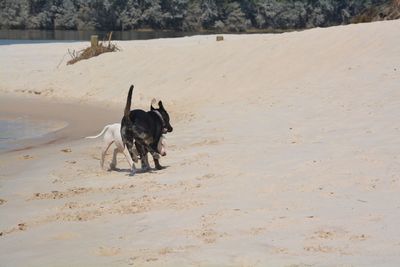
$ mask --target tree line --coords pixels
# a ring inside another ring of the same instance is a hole
[[[0,0],[0,29],[40,29],[81,30],[133,30],[142,29],[188,31],[211,31],[236,32],[252,30],[299,29],[330,26],[349,23],[353,17],[369,8],[389,2],[388,0],[270,0],[246,0],[240,1],[222,0],[87,0]]]

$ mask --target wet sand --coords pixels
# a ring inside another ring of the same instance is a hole
[[[9,146],[14,147],[11,149],[3,150],[2,153],[24,150],[44,145],[72,141],[96,133],[96,129],[100,132],[104,125],[120,121],[122,112],[116,108],[107,108],[90,105],[85,105],[74,103],[59,103],[59,101],[49,101],[45,99],[35,98],[21,98],[6,96],[0,97],[0,117],[9,119],[21,117],[32,121],[39,120],[43,122],[50,121],[54,121],[54,126],[57,130],[50,132],[39,137],[21,139],[9,142]]]

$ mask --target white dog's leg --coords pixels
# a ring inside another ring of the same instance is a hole
[[[130,155],[129,152],[125,152],[128,150],[124,150],[120,153],[123,153],[131,169],[132,167],[132,166],[134,163],[132,160]]]
[[[109,148],[113,143],[113,141],[111,142],[107,144],[109,145],[106,145],[101,154],[101,158],[100,163],[102,170],[104,165],[104,160],[107,152]]]
[[[137,171],[134,163],[132,160],[132,159],[128,150],[123,149],[123,150],[119,152],[123,153],[130,166],[131,172],[131,176],[135,175],[136,171]],[[138,161],[137,157],[136,159],[136,163]]]
[[[117,165],[117,154],[120,152],[118,148],[114,148],[112,162],[110,164],[110,168],[111,170],[115,170]]]

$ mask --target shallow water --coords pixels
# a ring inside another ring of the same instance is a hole
[[[19,141],[28,139],[32,139],[42,137],[49,133],[53,132],[66,127],[67,123],[66,122],[50,120],[35,120],[25,117],[18,117],[16,118],[0,118],[0,153],[18,148],[20,145]]]

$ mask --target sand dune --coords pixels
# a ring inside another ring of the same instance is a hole
[[[331,266],[397,266],[400,261],[399,201],[400,181],[400,123],[398,117],[400,113],[400,20],[328,28],[273,35],[225,35],[224,42],[215,42],[215,36],[198,36],[187,38],[118,42],[122,52],[106,54],[71,66],[65,66],[67,49],[82,49],[87,43],[6,45],[0,47],[0,93],[4,96],[31,97],[111,108],[117,117],[122,110],[130,83],[135,85],[133,106],[147,109],[152,98],[162,99],[171,116],[174,132],[168,135],[169,153],[161,162],[167,169],[129,177],[125,160],[120,159],[121,172],[108,172],[99,169],[100,140],[91,141],[79,139],[28,150],[0,155],[0,257],[5,266]],[[95,115],[82,114],[89,121]]]

